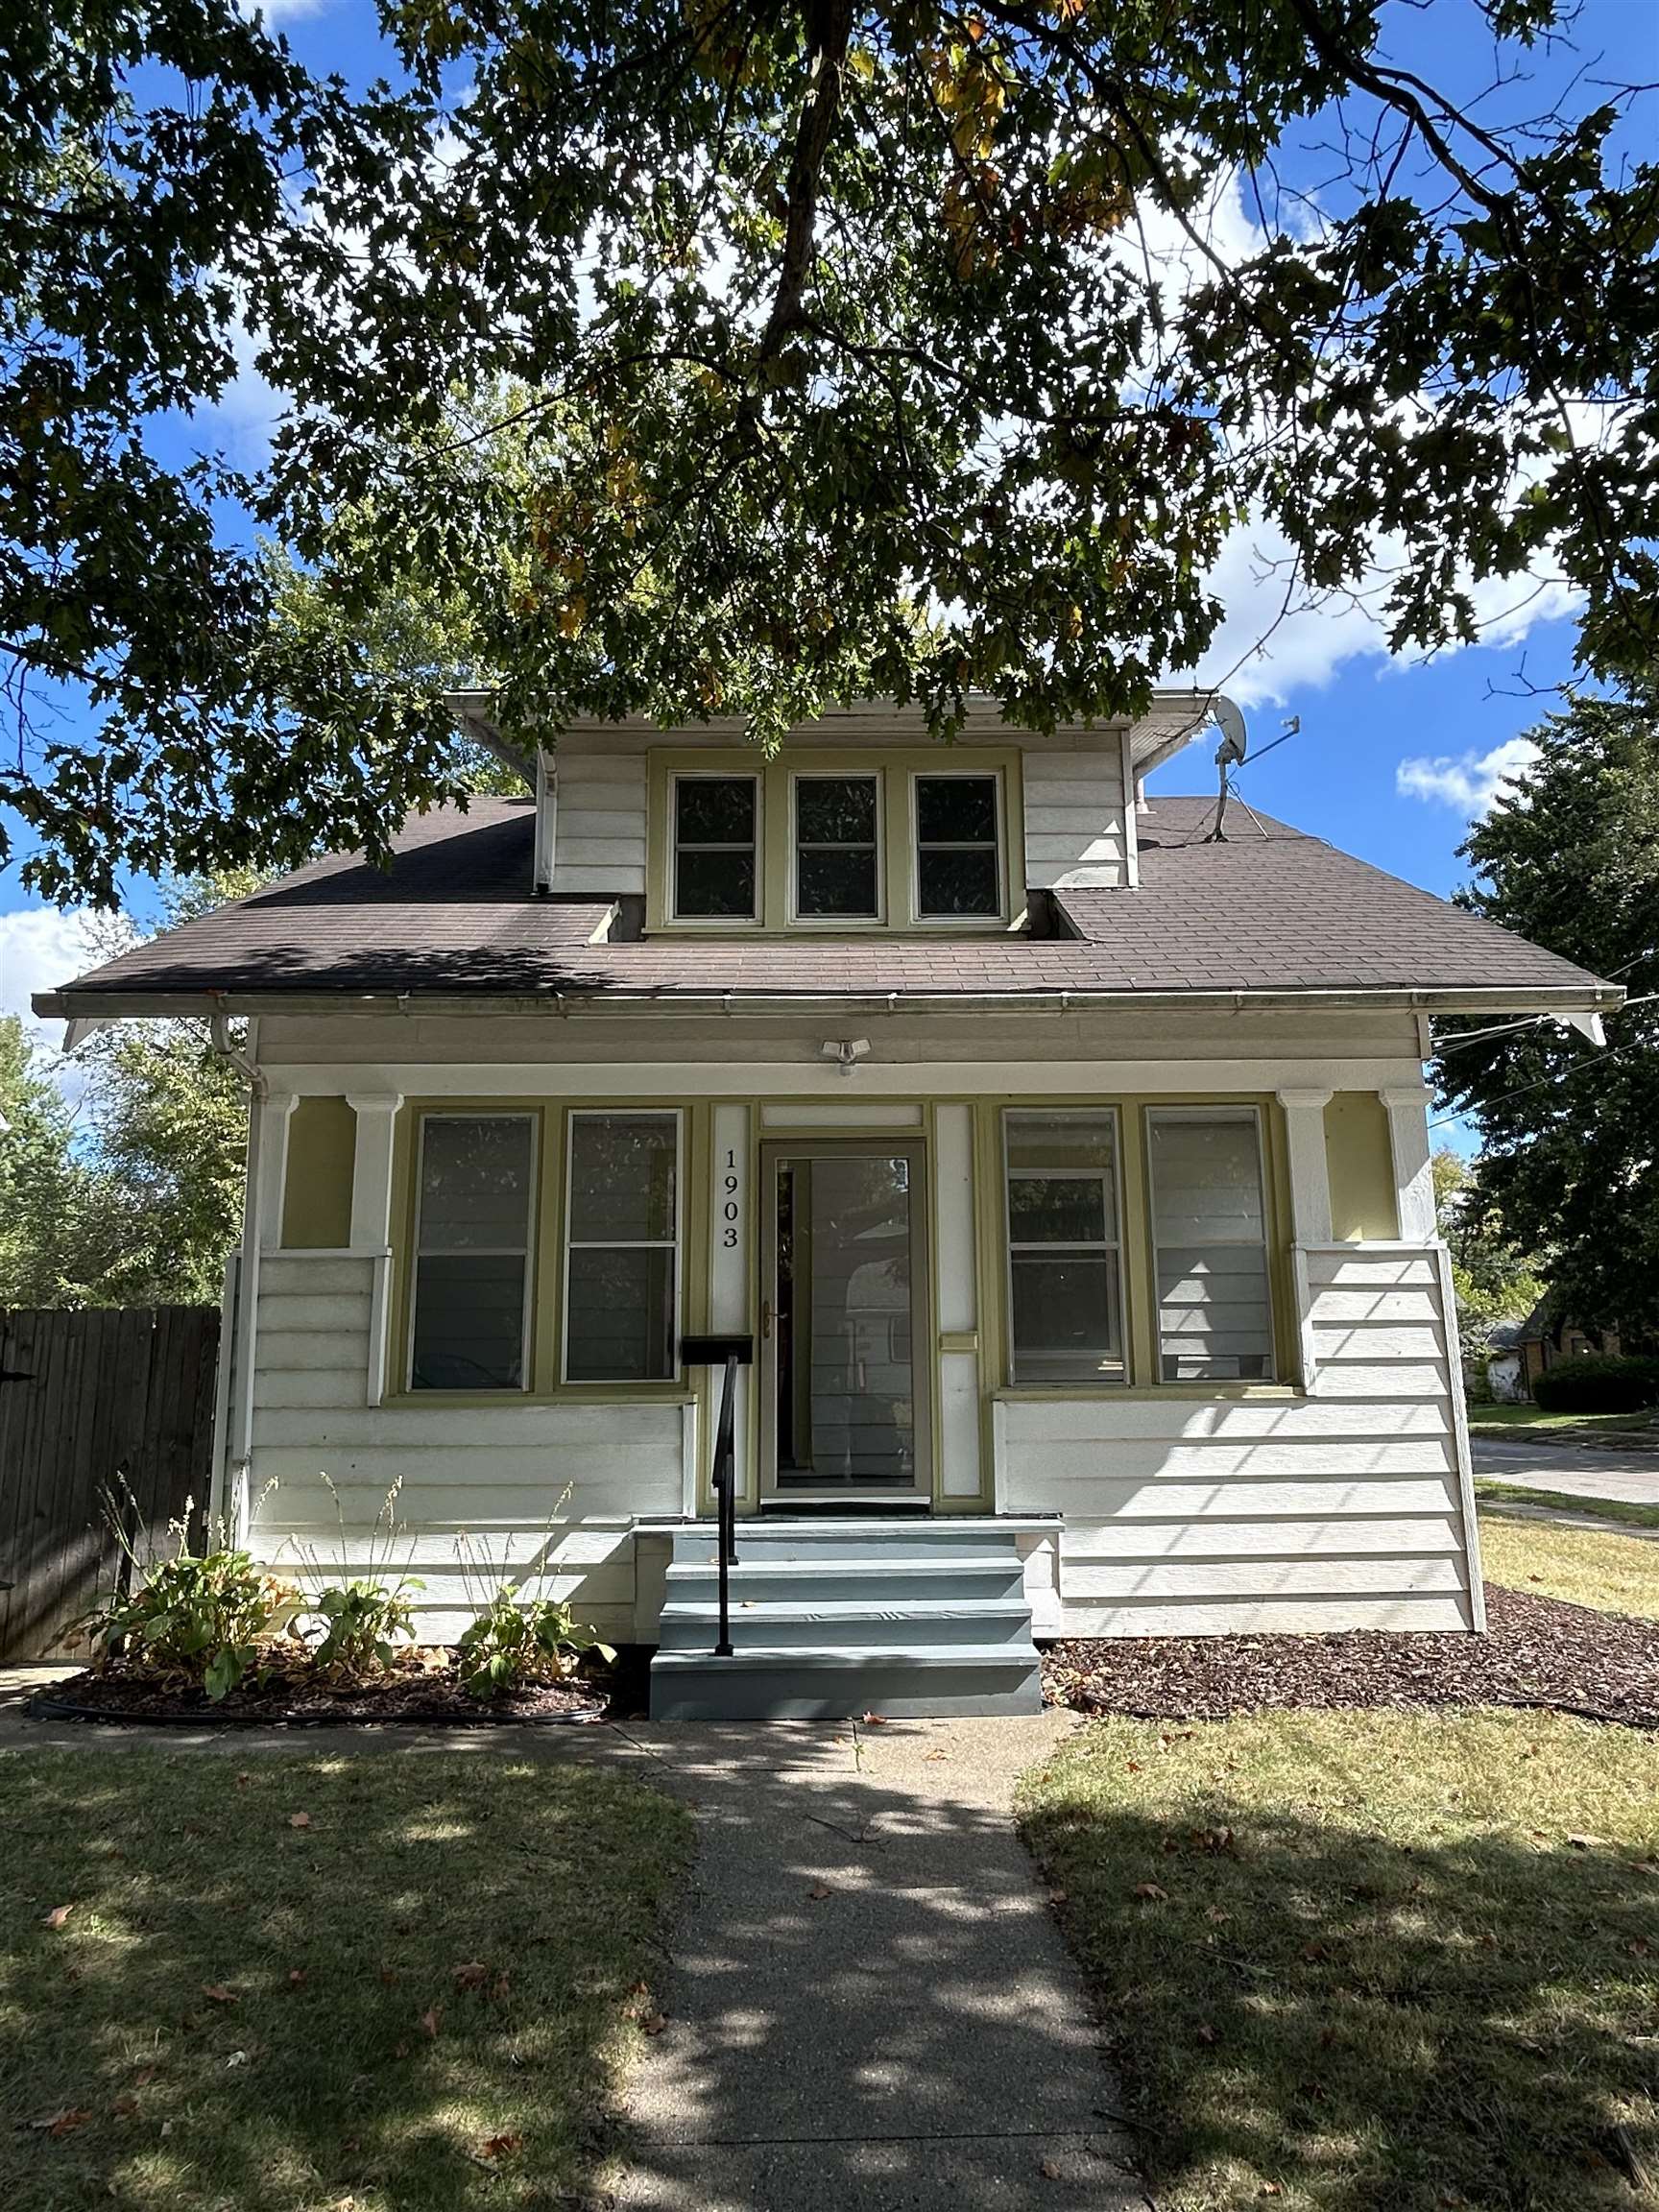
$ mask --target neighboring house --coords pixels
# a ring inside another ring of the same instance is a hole
[[[1522,1336],[1527,1324],[1523,1318],[1508,1318],[1496,1323],[1488,1330],[1485,1346],[1479,1356],[1487,1396],[1494,1404],[1521,1403],[1527,1395]],[[1465,1364],[1473,1382],[1476,1372],[1472,1358]]]
[[[1216,843],[1212,799],[1138,799],[1146,773],[1195,733],[1207,702],[1180,694],[1130,726],[1028,734],[979,712],[954,747],[929,745],[917,718],[878,705],[827,714],[765,760],[727,723],[664,734],[639,723],[572,725],[540,762],[538,795],[411,820],[388,874],[338,856],[139,948],[36,1004],[71,1020],[211,1012],[248,1019],[257,1086],[247,1246],[232,1318],[222,1493],[262,1554],[338,1550],[323,1469],[344,1499],[350,1564],[395,1479],[432,1634],[453,1634],[466,1615],[456,1536],[502,1573],[542,1573],[610,1637],[662,1646],[653,1688],[661,1712],[1006,1708],[1036,1696],[1031,1636],[1479,1626],[1482,1620],[1448,1259],[1435,1236],[1423,1073],[1431,1015],[1590,1014],[1620,990],[1300,832],[1235,806]],[[735,1660],[714,1661],[709,1464],[715,1377],[680,1362],[682,1332],[752,1334],[739,1413]]]
[[[1559,1360],[1594,1355],[1619,1356],[1623,1348],[1619,1332],[1609,1329],[1595,1334],[1560,1313],[1553,1293],[1547,1290],[1518,1327],[1514,1341],[1520,1359],[1521,1395],[1528,1398],[1539,1376]]]

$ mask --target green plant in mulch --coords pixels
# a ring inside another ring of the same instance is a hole
[[[566,1604],[548,1598],[523,1598],[517,1583],[504,1583],[461,1635],[456,1648],[460,1680],[470,1695],[481,1699],[534,1684],[570,1681],[589,1652],[611,1663],[616,1652],[589,1626],[574,1618]]]
[[[92,1643],[96,1664],[105,1668],[117,1658],[134,1673],[177,1678],[201,1688],[215,1702],[223,1699],[257,1662],[263,1645],[286,1624],[301,1602],[301,1593],[224,1537],[199,1552],[191,1547],[191,1503],[182,1518],[169,1525],[176,1548],[171,1556],[141,1563],[116,1514],[112,1516],[129,1574],[140,1579],[116,1590],[88,1615],[81,1625]]]
[[[326,1672],[357,1678],[392,1668],[397,1656],[397,1640],[412,1644],[416,1630],[412,1600],[425,1586],[417,1579],[404,1575],[392,1585],[372,1577],[356,1577],[342,1585],[325,1587],[311,1601],[318,1638],[310,1652],[314,1663]]]

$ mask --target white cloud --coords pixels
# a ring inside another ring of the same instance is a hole
[[[32,994],[58,987],[97,963],[103,955],[95,931],[110,929],[109,920],[83,910],[60,911],[49,906],[0,913],[0,1015],[21,1015],[30,1038],[54,1053],[61,1045],[63,1023],[36,1020],[31,1005]],[[60,1088],[72,1105],[79,1101],[84,1083],[83,1071],[71,1062],[60,1061],[53,1067]]]
[[[328,0],[238,0],[239,12],[250,20],[262,16],[267,30],[275,30],[285,24],[319,12],[328,4]]]
[[[1540,749],[1527,738],[1516,735],[1479,756],[1471,750],[1459,756],[1413,757],[1401,760],[1396,771],[1396,788],[1401,795],[1445,805],[1472,817],[1486,815],[1503,789],[1537,759]]]

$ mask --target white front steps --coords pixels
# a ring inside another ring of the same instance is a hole
[[[718,1565],[715,1528],[707,1522],[674,1529],[658,1651],[651,1667],[651,1713],[659,1719],[847,1718],[871,1710],[897,1717],[1034,1713],[1041,1708],[1040,1673],[1015,1534],[983,1522],[838,1520],[742,1521],[730,1579],[731,1657],[715,1656],[718,1628]]]

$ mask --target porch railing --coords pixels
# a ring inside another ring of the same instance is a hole
[[[683,1364],[719,1366],[724,1370],[715,1431],[710,1480],[717,1508],[718,1625],[714,1655],[731,1657],[729,1569],[736,1563],[734,1431],[737,1375],[739,1367],[753,1363],[753,1337],[734,1335],[683,1337],[680,1348]]]

